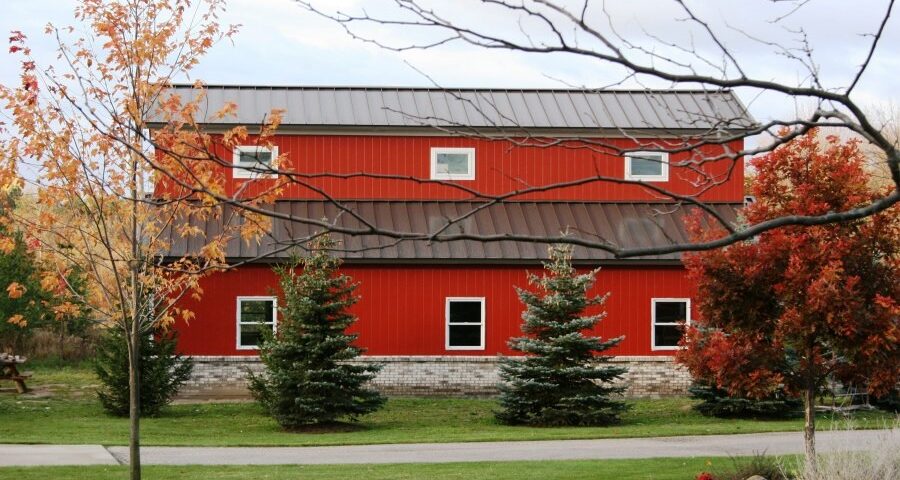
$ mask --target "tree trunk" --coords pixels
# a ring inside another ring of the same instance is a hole
[[[140,142],[134,140],[130,165],[131,183],[131,261],[129,265],[130,275],[130,303],[131,327],[128,335],[131,345],[131,354],[129,378],[130,393],[129,397],[130,437],[129,445],[130,463],[130,480],[141,480],[140,443],[140,350],[143,320],[146,313],[141,302],[142,298],[141,280],[140,273],[143,265],[141,229],[139,222],[139,203],[141,196],[141,187],[139,183],[139,160],[135,152],[140,151]],[[135,131],[144,123],[134,123]],[[140,78],[140,72],[135,72],[135,78]]]
[[[129,417],[130,425],[129,456],[130,476],[131,480],[141,480],[140,443],[140,327],[138,319],[133,317],[130,331],[128,332],[129,354]]]
[[[808,368],[806,383],[806,389],[804,393],[804,415],[805,419],[804,430],[805,456],[805,470],[807,474],[805,478],[810,479],[818,479],[817,462],[815,443],[815,397],[816,391],[815,370],[811,364]],[[812,363],[814,352],[810,351],[809,356],[810,363]]]
[[[66,359],[65,352],[65,341],[67,330],[67,325],[64,321],[60,326],[58,342],[58,357],[62,360]]]

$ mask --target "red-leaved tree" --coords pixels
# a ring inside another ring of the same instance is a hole
[[[815,437],[814,400],[829,377],[865,386],[876,395],[895,387],[900,376],[900,210],[896,206],[883,213],[849,223],[807,227],[788,227],[764,233],[757,238],[721,249],[687,255],[685,262],[698,287],[698,320],[688,328],[679,360],[693,376],[738,396],[764,398],[783,388],[804,400],[807,468],[815,472]],[[757,200],[742,212],[750,224],[781,216],[816,215],[861,205],[882,194],[870,187],[857,141],[842,142],[833,135],[824,139],[811,132],[751,162],[758,174],[750,188]],[[706,228],[703,219],[698,219],[691,229],[697,238],[713,238],[721,233]]]

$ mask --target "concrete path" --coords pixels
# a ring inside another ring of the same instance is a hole
[[[776,455],[802,453],[803,446],[802,434],[797,432],[782,433],[667,437],[636,439],[621,439],[423,444],[397,444],[318,447],[142,447],[143,464],[190,465],[332,464],[473,462],[478,461],[555,460],[752,455],[758,453]],[[127,463],[127,447],[109,447],[107,453],[101,446],[38,446],[0,445],[0,465],[110,464],[113,457],[122,463]],[[867,449],[878,443],[890,442],[900,447],[900,429],[891,431],[882,430],[821,432],[816,436],[819,452]]]
[[[47,466],[60,465],[116,465],[120,463],[102,445],[18,445],[0,444],[0,467],[7,466],[32,466],[43,465]]]

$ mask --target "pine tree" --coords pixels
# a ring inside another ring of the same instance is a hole
[[[40,286],[39,278],[40,272],[34,253],[27,247],[25,235],[11,226],[9,220],[22,192],[15,190],[9,193],[0,193],[0,351],[5,352],[20,353],[34,329],[47,325],[47,309],[43,306],[50,298]]]
[[[354,294],[356,286],[349,277],[338,272],[341,261],[329,253],[336,243],[325,234],[311,244],[312,255],[301,259],[295,259],[287,265],[275,268],[283,295],[276,334],[268,334],[260,349],[260,357],[267,370],[263,375],[250,375],[250,391],[283,428],[292,429],[313,425],[330,423],[346,417],[353,421],[382,407],[386,400],[379,392],[364,387],[382,367],[378,365],[354,363],[363,350],[352,344],[358,336],[345,331],[357,320],[347,309],[359,299]]]
[[[153,334],[141,335],[139,388],[141,416],[158,416],[165,405],[171,402],[181,385],[187,381],[193,371],[193,363],[176,352],[177,334],[171,330],[158,330]],[[107,412],[116,416],[125,417],[129,416],[129,362],[124,328],[117,325],[107,329],[101,337],[94,362],[94,369],[101,383],[101,387],[97,392],[100,403]]]
[[[501,363],[501,411],[496,413],[497,420],[507,424],[552,425],[606,425],[616,423],[627,407],[625,403],[611,397],[623,392],[625,387],[613,385],[626,372],[624,368],[608,365],[609,356],[595,355],[617,345],[623,337],[606,340],[584,333],[595,327],[605,314],[582,316],[586,308],[604,303],[607,295],[590,297],[586,294],[594,283],[597,270],[578,275],[571,263],[572,246],[554,245],[549,248],[550,258],[544,265],[546,272],[543,276],[529,274],[529,283],[538,289],[533,291],[517,288],[517,292],[526,309],[522,315],[524,322],[522,331],[527,336],[511,339],[509,344],[512,349],[525,354],[525,358],[506,358]]]

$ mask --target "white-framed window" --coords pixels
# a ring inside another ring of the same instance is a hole
[[[651,152],[630,152],[625,155],[625,180],[631,180],[661,182],[668,181],[669,157],[667,152]]]
[[[272,173],[266,173],[267,170],[273,167],[273,161],[278,157],[278,147],[248,146],[236,146],[233,150],[233,165],[232,172],[233,178],[251,179],[272,177]]]
[[[431,152],[430,166],[431,179],[440,180],[475,180],[475,148],[454,148],[432,147]]]
[[[445,307],[446,329],[446,350],[483,350],[485,346],[485,297],[447,297]]]
[[[651,338],[653,350],[677,350],[683,333],[683,326],[690,323],[690,298],[652,298],[651,303]]]
[[[277,306],[277,298],[269,296],[239,296],[237,300],[237,350],[258,349],[263,339],[262,333],[264,329],[274,333],[276,328]]]

